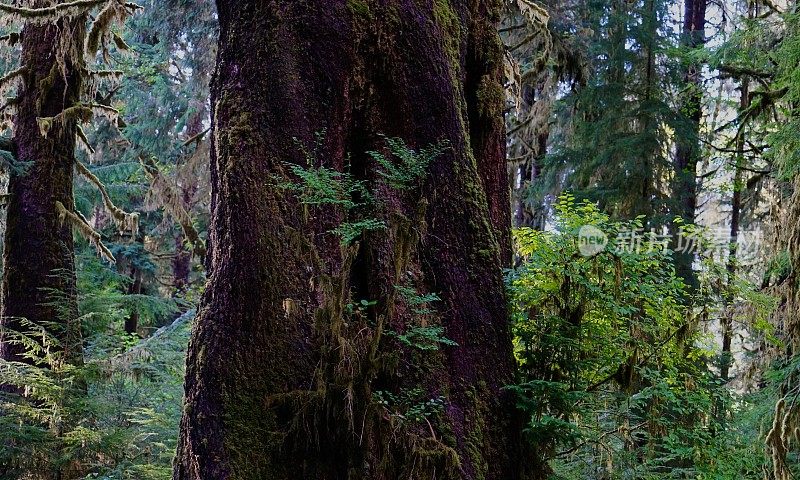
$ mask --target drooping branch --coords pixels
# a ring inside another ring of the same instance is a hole
[[[749,121],[757,117],[775,105],[776,102],[784,97],[789,91],[788,87],[784,87],[776,90],[759,90],[751,92],[754,98],[749,107],[741,111],[736,118],[717,128],[714,133],[718,133],[723,131],[733,125],[738,125],[735,136],[729,141],[728,146],[732,145],[741,136],[744,129],[749,123]]]
[[[112,107],[96,103],[81,103],[65,109],[53,117],[40,117],[36,119],[38,123],[41,135],[46,138],[53,125],[57,122],[63,122],[71,120],[75,120],[79,123],[87,123],[91,121],[94,115],[106,118],[112,124],[118,126],[120,122],[119,111]]]
[[[109,0],[75,0],[71,2],[61,3],[47,7],[30,8],[28,7],[19,7],[6,4],[0,2],[0,11],[9,14],[32,19],[49,19],[53,17],[68,16],[75,15],[83,13],[92,8],[107,2]]]
[[[145,360],[152,355],[151,349],[157,345],[159,340],[168,337],[188,322],[190,322],[196,317],[196,309],[191,309],[178,317],[173,322],[158,329],[140,343],[122,353],[116,355],[109,360],[109,366],[112,371],[124,368],[138,361]]]
[[[100,255],[111,263],[117,263],[112,253],[105,245],[102,241],[101,235],[91,227],[86,219],[82,214],[68,210],[61,202],[56,201],[55,204],[58,214],[59,220],[63,223],[68,221],[72,228],[76,231],[94,247]]]
[[[82,127],[78,126],[77,131],[77,137],[80,148],[81,147],[90,155],[94,155],[95,151],[91,145]]]
[[[173,216],[181,228],[186,238],[192,245],[194,254],[202,260],[206,254],[206,247],[198,232],[194,226],[191,218],[173,185],[168,181],[153,160],[140,156],[140,162],[151,180],[151,187],[156,195],[159,197],[159,201],[166,211]]]
[[[37,118],[40,133],[42,137],[47,138],[50,130],[56,122],[65,122],[71,120],[76,120],[81,123],[89,122],[92,118],[93,113],[92,109],[82,104],[78,104],[65,109],[53,117],[41,117]]]
[[[23,74],[27,71],[27,67],[23,66],[11,71],[5,75],[0,78],[0,88],[2,88],[6,83]]]
[[[24,75],[27,70],[27,67],[23,66],[9,72],[1,77],[0,78],[0,99],[4,99],[9,91],[15,85],[14,81]]]
[[[719,71],[734,77],[750,76],[760,78],[773,78],[774,76],[772,72],[758,70],[750,68],[731,65],[720,65],[716,67]]]
[[[185,141],[181,146],[185,147],[193,143],[200,143],[205,135],[209,132],[210,132],[211,128],[210,127],[194,135]]]
[[[139,214],[126,212],[115,205],[111,199],[104,184],[81,162],[76,159],[76,167],[79,173],[85,177],[90,182],[96,186],[102,197],[105,208],[111,215],[120,233],[129,232],[135,237],[138,231],[139,221]]]

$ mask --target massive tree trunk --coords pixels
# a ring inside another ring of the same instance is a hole
[[[78,101],[81,89],[81,65],[75,65],[70,48],[83,49],[85,16],[72,17],[50,23],[30,24],[24,28],[22,46],[23,84],[19,92],[13,138],[18,165],[11,173],[5,238],[2,286],[2,324],[5,329],[26,330],[20,319],[52,327],[50,332],[62,341],[68,358],[80,358],[80,327],[76,324],[77,314],[75,267],[71,223],[59,217],[58,202],[70,211],[73,207],[73,181],[74,155],[77,119],[70,115],[59,115]],[[10,344],[6,334],[0,345],[0,357],[9,360],[21,360],[22,347]],[[36,119],[44,117],[56,117],[45,137]]]
[[[697,178],[697,166],[701,153],[699,138],[702,115],[703,88],[702,79],[702,64],[690,63],[685,71],[684,86],[684,97],[681,101],[681,110],[689,122],[688,131],[677,143],[674,161],[674,173],[672,188],[674,203],[674,213],[686,223],[694,223],[696,214],[698,189]],[[701,48],[705,43],[705,32],[707,0],[684,0],[684,18],[681,44],[688,49]],[[695,255],[691,252],[676,252],[675,257],[676,273],[692,288],[697,287],[697,279],[692,266]],[[676,242],[678,234],[675,230]]]
[[[514,364],[501,268],[510,263],[510,205],[504,158],[502,51],[494,26],[500,2],[445,0],[342,0],[250,1],[217,0],[221,30],[217,67],[212,89],[213,120],[211,261],[210,278],[191,341],[187,363],[186,402],[174,478],[182,479],[512,479],[523,478],[520,427],[513,402],[503,388],[514,381]],[[330,232],[354,215],[336,207],[303,204],[281,184],[296,180],[287,163],[346,171],[367,185],[374,200],[365,215],[386,223],[383,230],[366,232],[353,245],[343,246]],[[386,151],[383,135],[401,138],[416,150],[446,140],[450,147],[431,161],[424,183],[408,191],[389,187],[368,151]],[[409,334],[440,326],[453,345],[437,341],[438,350],[421,350]],[[398,285],[441,298],[429,303],[433,312],[420,314]]]

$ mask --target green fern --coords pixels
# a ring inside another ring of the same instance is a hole
[[[389,154],[388,156],[376,151],[371,151],[367,154],[378,163],[380,167],[378,174],[383,177],[389,186],[398,190],[408,190],[418,187],[427,175],[428,168],[432,161],[444,153],[449,147],[449,142],[441,141],[417,152],[411,148],[400,138],[387,138],[385,140]]]
[[[444,328],[440,326],[415,326],[408,329],[405,333],[400,333],[392,330],[388,330],[384,333],[390,337],[396,338],[402,344],[409,347],[424,351],[433,351],[437,350],[442,346],[458,346],[458,343],[444,336]]]
[[[298,180],[294,181],[279,179],[277,183],[279,188],[295,193],[303,204],[310,205],[339,205],[349,210],[371,202],[371,196],[363,181],[353,179],[350,174],[336,171],[325,167],[305,167],[295,164],[288,164],[291,173]]]
[[[342,244],[347,245],[351,244],[365,233],[369,231],[378,231],[383,230],[387,227],[384,222],[376,219],[365,219],[355,222],[343,223],[332,231],[334,233],[340,237]]]

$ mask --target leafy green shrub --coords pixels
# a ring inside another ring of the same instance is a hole
[[[556,205],[555,231],[516,230],[515,235],[521,265],[507,275],[512,305],[516,355],[521,368],[522,383],[508,388],[517,394],[519,406],[531,416],[526,432],[529,439],[550,462],[558,478],[684,478],[695,470],[718,427],[714,411],[718,397],[727,395],[705,365],[712,352],[702,348],[701,337],[692,326],[695,318],[682,282],[676,275],[663,237],[642,232],[641,221],[613,222],[590,203],[578,204],[567,194]],[[604,248],[587,252],[582,248],[587,225],[606,236]]]

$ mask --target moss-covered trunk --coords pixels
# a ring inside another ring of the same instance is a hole
[[[502,269],[510,260],[510,205],[504,158],[502,50],[494,27],[499,1],[313,0],[279,2],[218,0],[221,40],[212,91],[213,121],[211,263],[210,278],[191,341],[187,365],[186,401],[174,479],[515,479],[524,477],[519,419],[504,386],[514,381],[514,366]],[[298,179],[290,173],[292,164],[345,171],[366,185],[373,198],[358,214],[383,223],[385,228],[367,231],[346,247],[329,231],[358,219],[339,207],[304,204],[282,184]],[[387,184],[369,150],[388,154],[384,134],[418,150],[445,140],[450,146],[432,160],[421,183],[403,190]]]
[[[57,202],[71,210],[73,203],[73,175],[76,128],[76,119],[59,114],[77,103],[81,86],[81,66],[73,64],[73,49],[83,50],[85,16],[48,23],[32,23],[23,30],[21,65],[25,67],[18,97],[13,140],[17,163],[10,176],[2,285],[2,324],[4,328],[24,331],[28,329],[20,321],[21,317],[51,329],[51,333],[63,342],[68,358],[80,358],[79,326],[74,324],[78,316],[77,311],[73,241],[70,223],[59,219]],[[21,346],[9,344],[7,335],[0,344],[0,355],[6,360],[21,360]],[[46,117],[55,117],[45,137],[37,120]]]

